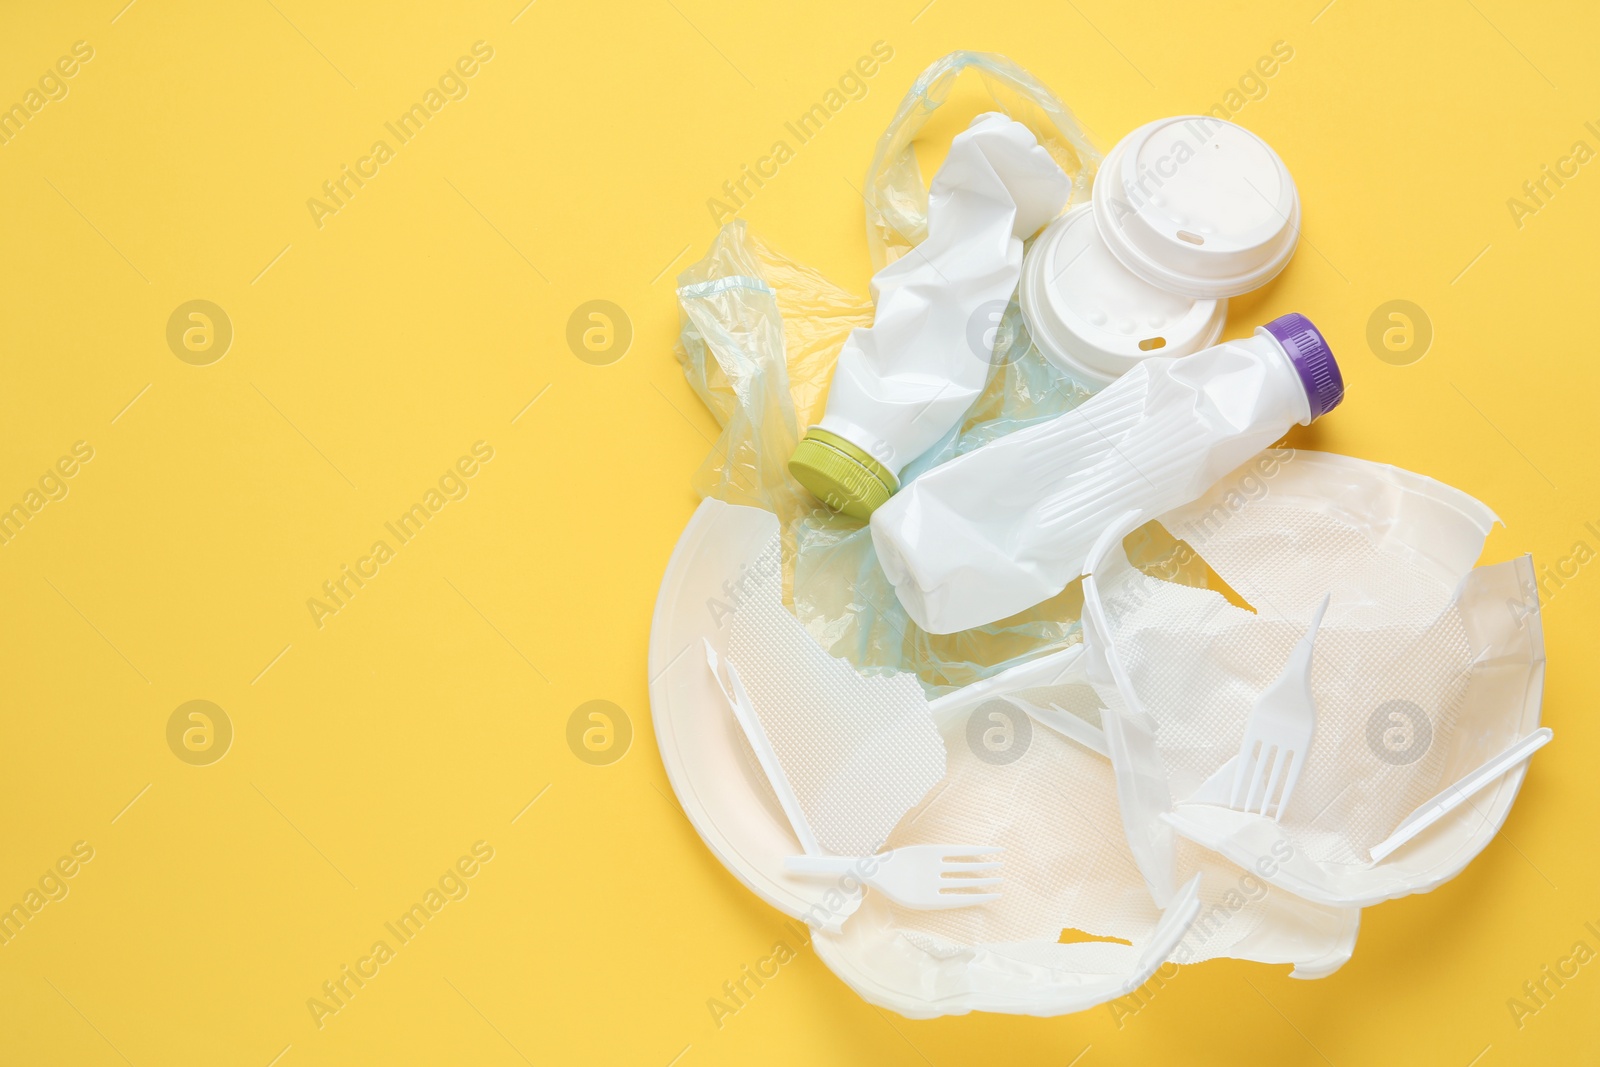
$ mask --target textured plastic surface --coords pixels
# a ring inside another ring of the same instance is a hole
[[[1086,630],[1089,643],[1040,659],[1037,653],[1074,638],[1077,604],[1064,600],[1041,606],[1025,626],[1011,620],[939,641],[882,606],[883,580],[860,526],[813,510],[774,468],[760,424],[773,412],[804,410],[799,391],[787,382],[783,332],[815,338],[827,331],[828,301],[811,299],[826,283],[757,248],[741,231],[727,231],[706,262],[755,262],[739,281],[712,271],[695,280],[702,333],[686,330],[685,369],[711,386],[725,354],[695,339],[711,334],[741,347],[729,360],[751,389],[718,412],[730,428],[744,418],[746,428],[708,468],[719,491],[748,493],[779,514],[783,559],[795,561],[791,589],[795,613],[822,646],[868,672],[887,666],[913,670],[928,684],[977,680],[931,704],[949,759],[947,776],[891,831],[890,846],[981,840],[1005,847],[1006,881],[999,899],[977,907],[914,913],[871,891],[821,915],[808,914],[819,956],[865,999],[914,1017],[982,1010],[1042,1014],[1079,1010],[1132,990],[1167,959],[1189,962],[1219,955],[1292,964],[1302,978],[1328,974],[1349,957],[1359,916],[1342,895],[1321,891],[1291,843],[1208,821],[1217,804],[1198,791],[1181,804],[1146,804],[1164,781],[1156,763],[1138,763],[1155,741],[1135,690],[1106,683],[1087,668],[1101,664],[1100,630]],[[965,420],[904,473],[911,487],[938,465],[996,438],[1023,433],[1083,400],[1081,380],[1051,368],[1019,325],[1015,303],[1003,315],[990,378]],[[681,727],[662,750],[676,789],[717,798],[713,805],[697,803],[690,818],[741,878],[772,890],[773,873],[727,845],[723,821],[749,839],[794,845],[755,761],[732,746],[744,765],[733,782],[705,782],[718,761],[697,758],[698,736]],[[986,760],[972,741],[971,717],[993,701],[1033,724],[1031,745],[1013,761]],[[1244,347],[1272,352],[1298,422],[1314,414],[1300,368],[1276,339],[1261,333]],[[771,298],[783,328],[774,347],[770,331],[739,326],[740,304],[714,305],[712,299],[732,292]],[[1389,862],[1410,863],[1460,827],[1464,806],[1401,846]],[[712,568],[711,557],[758,558],[764,572],[778,571],[767,548],[754,555],[729,542],[710,550],[689,547],[694,523],[678,553]],[[657,721],[694,722],[693,690],[680,678],[681,689],[662,689]],[[680,631],[665,618],[695,618],[707,607],[669,573],[685,602],[669,608],[664,589],[656,626]],[[1122,535],[1143,513],[1108,517],[1101,541],[1133,556],[1138,545]],[[1398,537],[1436,504],[1409,500],[1384,534]],[[1205,569],[1190,552],[1163,572],[1186,581]],[[1272,566],[1293,576],[1301,561],[1294,552],[1272,551]],[[1060,945],[1061,927],[1081,929],[1104,940]],[[1511,668],[1495,680],[1501,696],[1516,688],[1515,649]],[[773,264],[797,285],[792,293],[761,274]],[[749,582],[723,579],[725,594],[738,600]],[[1290,890],[1249,895],[1237,905],[1246,883]],[[702,720],[708,743],[721,751],[725,739]],[[1448,542],[1435,558],[1456,560],[1463,546]],[[701,511],[741,512],[707,500]],[[1250,574],[1232,570],[1229,578],[1249,587]],[[1122,820],[1124,835],[1095,830]],[[1380,876],[1391,886],[1398,867],[1386,866]],[[1500,804],[1503,786],[1490,787],[1490,804]],[[1063,796],[1076,818],[1061,818]],[[1429,560],[1410,563],[1433,576]]]
[[[726,652],[733,625],[726,588],[753,588],[769,562],[777,524],[766,511],[706,500],[685,530],[665,574],[651,630],[651,703],[664,766],[691,822],[716,856],[743,882],[781,910],[814,924],[813,943],[823,961],[867,1000],[914,1018],[979,1010],[1042,1015],[1084,1010],[1135,990],[1168,961],[1189,963],[1222,956],[1293,965],[1309,977],[1333,971],[1351,954],[1357,927],[1357,913],[1304,902],[1288,894],[1255,893],[1236,901],[1248,873],[1196,846],[1187,854],[1186,883],[1161,909],[1152,901],[1117,824],[1114,777],[1108,760],[1040,725],[1022,758],[1003,764],[978,759],[966,738],[970,713],[992,700],[1053,700],[1071,713],[1100,714],[1076,646],[935,701],[933,709],[951,759],[944,784],[902,818],[889,838],[891,847],[925,844],[964,825],[969,835],[942,840],[991,840],[1005,848],[1001,899],[980,906],[932,912],[902,908],[843,877],[829,882],[794,874],[786,866],[798,843],[706,667],[704,643]],[[1106,940],[1057,945],[1063,927],[1079,929]]]
[[[1245,735],[1237,757],[1228,805],[1237,810],[1267,814],[1281,820],[1285,808],[1292,802],[1294,790],[1304,766],[1306,754],[1315,733],[1317,717],[1315,699],[1311,689],[1311,669],[1317,633],[1331,598],[1326,595],[1313,615],[1306,632],[1292,650],[1280,674],[1257,697],[1246,724]]]
[[[1054,703],[1063,716],[1099,720],[1104,709],[1089,682],[1083,648],[1077,646],[936,700],[935,714],[946,736],[951,770],[946,784],[907,819],[891,839],[892,846],[950,838],[992,840],[1006,848],[1005,891],[994,905],[962,912],[897,916],[903,928],[919,932],[930,952],[946,952],[957,946],[1049,940],[1063,926],[1138,943],[1158,920],[1158,906],[1149,896],[1120,826],[1110,761],[1066,734],[1036,719],[1022,740],[1026,707]],[[1179,864],[1179,882],[1197,877],[1204,921],[1195,924],[1173,949],[1171,958],[1183,964],[1223,956],[1297,965],[1306,975],[1326,973],[1350,954],[1357,920],[1354,912],[1314,905],[1286,894],[1254,894],[1231,909],[1221,903],[1245,873],[1200,847],[1188,846]],[[974,718],[985,728],[1010,722],[1012,744],[999,755],[972,741]]]
[[[945,752],[921,689],[910,675],[864,676],[824,651],[782,604],[779,538],[775,532],[746,574],[728,622],[727,659],[738,669],[758,718],[817,843],[827,854],[865,856],[880,850],[899,819],[945,776]]]
[[[651,622],[648,666],[650,701],[655,738],[670,783],[689,820],[718,860],[764,901],[790,916],[817,915],[840,921],[859,901],[827,905],[826,894],[831,887],[786,873],[782,860],[799,848],[793,830],[706,663],[705,645],[708,640],[719,655],[727,654],[731,589],[737,589],[779,529],[770,511],[708,499],[702,502],[681,535],[664,573]]]
[[[1371,853],[1416,809],[1538,727],[1544,656],[1537,598],[1527,558],[1472,568],[1495,517],[1476,500],[1430,479],[1348,457],[1284,450],[1270,468],[1246,467],[1162,521],[1206,558],[1252,612],[1216,593],[1157,580],[1125,562],[1113,527],[1099,548],[1085,585],[1086,648],[1098,692],[1116,711],[1107,721],[1129,835],[1151,884],[1175,887],[1176,832],[1247,866],[1269,855],[1288,856],[1266,880],[1328,905],[1360,906],[1432,888],[1457,873],[1489,842],[1508,811],[1524,770],[1520,765],[1478,798],[1449,814],[1378,863]],[[1237,759],[1251,707],[1276,674],[1325,593],[1332,599],[1318,634],[1311,676],[1318,723],[1295,797],[1280,822],[1228,808]]]

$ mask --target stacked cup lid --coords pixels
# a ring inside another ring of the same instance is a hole
[[[1254,290],[1275,276],[1290,259],[1297,241],[1300,209],[1296,186],[1283,162],[1265,142],[1244,128],[1206,115],[1157,120],[1135,130],[1112,148],[1092,190],[1095,216],[1105,242],[1128,269],[1159,288],[1201,299],[1219,299]]]
[[[1019,301],[1031,335],[1043,354],[1057,365],[1096,382],[1112,381],[1150,355],[1184,356],[1215,344],[1225,321],[1226,301],[1196,300],[1155,287],[1124,267],[1100,237],[1091,206],[1084,204],[1056,220],[1039,235],[1024,264],[1019,287]]]
[[[1256,289],[1277,275],[1292,256],[1298,239],[1300,208],[1296,187],[1283,161],[1263,140],[1242,127],[1206,115],[1161,119],[1134,130],[1110,151],[1094,183],[1092,209],[1077,208],[1045,229],[1036,240],[1024,268],[1019,298],[1033,337],[1043,353],[1060,367],[1098,381],[1109,381],[1150,355],[1182,356],[1212,345],[1221,332],[1228,297]]]

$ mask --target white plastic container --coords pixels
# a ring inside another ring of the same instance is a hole
[[[1010,616],[1058,593],[1080,573],[1086,556],[1104,529],[1134,513],[1147,520],[1199,497],[1215,482],[1298,423],[1307,425],[1343,400],[1343,380],[1327,343],[1306,317],[1290,313],[1258,329],[1254,335],[1177,359],[1144,361],[1081,406],[1054,420],[1007,435],[927,472],[902,489],[871,517],[872,538],[882,566],[911,618],[928,633],[952,633]]]
[[[808,430],[788,465],[797,480],[831,508],[865,519],[899,487],[899,473],[954,426],[983,389],[989,375],[991,354],[983,340],[989,308],[1003,307],[1015,291],[1023,260],[1023,241],[1061,211],[1071,196],[1073,183],[1026,126],[991,112],[957,135],[930,189],[927,238],[916,248],[879,271],[871,282],[876,311],[873,327],[852,331],[840,354],[822,421]]]
[[[1100,233],[1114,254],[1129,270],[1159,288],[1201,299],[1218,299],[1253,291],[1277,275],[1292,256],[1298,239],[1300,212],[1298,192],[1285,164],[1264,140],[1242,127],[1208,116],[1186,116],[1153,121],[1127,135],[1109,153],[1094,187],[1093,203]]]
[[[1093,384],[1110,383],[1150,356],[1186,356],[1214,344],[1224,328],[1226,300],[1197,300],[1159,289],[1130,272],[1113,254],[1098,232],[1091,205],[1085,203],[1053,222],[1036,239],[1025,261],[1019,288],[1019,303],[1033,341],[1051,363]]]
[[[1282,271],[1297,245],[1300,211],[1297,190],[1285,164],[1265,142],[1245,128],[1208,116],[1182,116],[1148,123],[1123,138],[1109,153],[1093,187],[1093,205],[1071,211],[1042,232],[1029,251],[1019,292],[1021,308],[1037,347],[1056,366],[1092,383],[1110,382],[1145,358],[1186,356],[1214,344],[1226,316],[1226,298],[1258,288]]]

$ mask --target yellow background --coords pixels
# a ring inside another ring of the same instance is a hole
[[[716,429],[674,363],[674,277],[714,236],[707,202],[880,39],[895,56],[740,212],[767,241],[858,291],[870,277],[857,191],[875,140],[916,73],[956,47],[1008,53],[1058,92],[1105,149],[1137,123],[1213,106],[1281,39],[1295,54],[1237,116],[1288,160],[1305,200],[1304,242],[1282,279],[1232,308],[1230,336],[1289,309],[1308,312],[1332,339],[1350,387],[1345,406],[1299,442],[1402,465],[1470,491],[1503,516],[1486,558],[1531,552],[1545,565],[1600,542],[1593,348],[1600,163],[1590,163],[1518,228],[1506,202],[1600,124],[1594,5],[1468,0],[1189,4],[807,3],[786,11],[725,0],[324,5],[303,0],[105,0],[92,4],[8,4],[0,34],[0,104],[19,99],[79,39],[95,54],[0,152],[5,250],[0,260],[0,506],[19,501],[77,440],[95,455],[0,553],[2,904],[21,899],[78,840],[95,854],[0,952],[0,1062],[21,1064],[734,1063],[1471,1063],[1593,1062],[1600,963],[1590,963],[1519,1029],[1505,1003],[1600,924],[1593,711],[1600,567],[1583,567],[1548,601],[1545,721],[1556,729],[1500,838],[1439,891],[1368,910],[1353,961],[1319,983],[1232,961],[1186,968],[1134,1017],[902,1019],[861,1002],[806,950],[719,1029],[705,1002],[791,933],[709,856],[673,799],[652,740],[644,667],[649,615],[666,558],[695,503],[687,486]],[[305,604],[480,439],[495,449],[469,486],[319,630]],[[442,912],[319,1030],[306,1005],[480,839],[495,853]],[[495,57],[320,230],[306,205],[480,39]],[[626,357],[607,367],[580,362],[564,341],[568,315],[593,298],[626,308],[636,333]],[[1391,298],[1417,302],[1437,331],[1425,359],[1394,367],[1367,349],[1367,318]],[[167,318],[191,298],[225,308],[236,337],[220,362],[189,366],[166,346]],[[192,767],[167,747],[168,717],[195,698],[224,708],[236,735],[221,762]],[[609,767],[581,763],[565,741],[569,714],[597,698],[625,709],[633,747]]]

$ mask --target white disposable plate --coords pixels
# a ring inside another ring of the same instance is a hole
[[[653,616],[648,655],[649,689],[656,738],[668,778],[692,825],[722,864],[763,900],[792,917],[801,917],[822,899],[817,881],[797,879],[783,872],[782,860],[801,851],[773,794],[750,759],[737,724],[717,690],[706,663],[705,641],[721,655],[727,654],[728,620],[737,603],[741,578],[779,529],[775,516],[760,509],[732,506],[708,497],[693,514],[668,563]]]
[[[792,917],[841,913],[833,883],[794,879],[783,871],[782,860],[800,848],[714,683],[706,663],[705,641],[721,654],[726,653],[729,614],[736,608],[743,577],[778,531],[776,518],[768,512],[705,499],[690,520],[667,566],[653,618],[649,654],[649,690],[657,742],[669,780],[694,828],[723,865],[763,900]],[[840,931],[814,930],[813,946],[830,969],[866,1000],[914,1018],[985,1011],[1052,1016],[1090,1008],[1138,989],[1168,959],[1200,910],[1198,876],[1178,892],[1149,938],[1135,946],[1098,942],[1081,944],[979,945],[950,958],[936,958],[899,936],[886,903],[869,894],[859,918]],[[1030,679],[1048,666],[1069,662],[1079,649],[1014,669]],[[939,707],[953,715],[963,702],[946,699]],[[970,697],[979,700],[992,686],[971,686]]]

